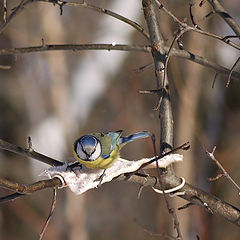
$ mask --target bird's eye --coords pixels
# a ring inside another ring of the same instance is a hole
[[[75,142],[74,149],[77,154],[79,157],[80,158],[87,161],[93,161],[97,159],[100,156],[101,152],[101,144],[99,140],[94,136],[90,135],[84,135]]]

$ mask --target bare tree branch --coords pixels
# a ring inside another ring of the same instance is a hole
[[[126,23],[134,28],[138,31],[147,39],[149,39],[149,36],[147,32],[137,23],[129,19],[111,11],[106,9],[102,8],[89,4],[84,1],[82,3],[56,0],[22,0],[20,4],[16,7],[5,23],[3,23],[0,27],[0,34],[12,20],[15,17],[23,10],[25,6],[26,6],[30,3],[39,2],[44,2],[48,3],[57,4],[61,7],[61,12],[62,10],[62,6],[77,7],[83,7],[101,13],[111,16],[121,21]]]
[[[25,194],[18,193],[15,193],[8,195],[0,198],[0,204],[3,203],[4,203],[15,200],[18,198],[25,196],[27,195]]]
[[[9,180],[0,178],[0,186],[7,189],[15,191],[18,193],[23,194],[28,194],[41,190],[48,188],[60,187],[62,184],[59,178],[56,178],[44,180],[39,181],[32,184],[27,185],[25,184],[21,184],[10,181]]]
[[[223,19],[231,28],[236,34],[240,39],[240,28],[238,24],[237,23],[224,8],[220,3],[218,0],[208,0],[208,1],[211,5],[216,13],[223,18]]]
[[[51,218],[56,207],[57,195],[57,190],[55,187],[53,190],[53,196],[51,208],[48,216],[46,221],[40,234],[39,235],[39,239],[37,240],[42,240],[43,238],[43,236],[51,219]]]
[[[13,11],[6,20],[6,21],[3,22],[0,26],[0,35],[2,32],[8,25],[12,20],[13,19],[25,8],[23,7],[32,2],[32,0],[31,0],[22,0],[19,4]]]
[[[215,162],[218,167],[222,172],[223,174],[229,181],[238,191],[238,192],[240,196],[240,188],[239,186],[232,178],[227,172],[219,161],[215,158],[214,154],[216,149],[216,146],[215,146],[212,151],[213,152],[210,152],[206,150],[205,150],[208,156]]]
[[[72,51],[93,50],[105,50],[109,51],[113,50],[126,51],[132,51],[147,52],[151,52],[151,47],[146,45],[147,46],[133,45],[129,45],[117,44],[113,43],[111,44],[45,44],[37,46],[19,48],[1,49],[0,50],[0,55],[20,54],[27,53],[39,52],[48,51],[70,50]]]
[[[111,51],[109,50],[130,51],[136,51],[150,53],[152,48],[149,46],[132,45],[112,44],[44,44],[42,45],[29,47],[17,48],[4,49],[0,49],[0,55],[24,54],[29,53],[48,51],[58,51],[62,50],[67,51],[65,50],[73,51],[96,50],[104,50]],[[168,57],[171,56],[183,58],[199,64],[214,70],[219,74],[229,75],[230,70],[207,59],[201,56],[192,53],[184,49],[180,50],[172,48],[170,52]],[[230,77],[235,80],[240,80],[240,73],[233,71]],[[163,46],[164,50],[167,52],[169,51],[169,47]]]
[[[180,190],[186,194],[178,196],[190,202],[200,206],[207,210],[211,209],[211,214],[215,214],[221,216],[226,220],[234,224],[240,228],[240,209],[237,208],[225,202],[211,194],[208,193],[187,183],[186,183],[184,187]],[[143,185],[144,186],[149,186],[160,187],[158,183],[156,186],[156,180],[154,177],[146,176],[141,176],[135,174],[129,177],[127,177],[122,175],[116,179],[119,180],[123,180]],[[168,177],[169,178],[163,177],[164,189],[169,189],[175,187],[181,183],[181,179]]]
[[[181,21],[174,15],[168,10],[160,3],[160,0],[154,0],[160,9],[162,10],[170,17],[181,26],[181,27],[184,31],[184,33],[189,31],[193,31],[203,35],[208,36],[221,41],[229,45],[230,46],[234,47],[236,49],[240,50],[240,46],[237,44],[231,41],[230,40],[212,33],[205,31],[202,30],[195,27],[192,27]]]
[[[240,227],[240,210],[233,206],[219,199],[214,196],[203,191],[190,185],[191,184],[187,184],[181,189],[185,194],[180,197],[185,199],[191,202],[203,207],[207,210],[206,206],[204,204],[215,214],[219,215],[223,217],[228,221]],[[53,188],[60,187],[62,183],[59,178],[55,178],[46,180],[39,181],[35,183],[26,185],[22,184],[15,183],[5,179],[0,179],[0,186],[12,190],[16,192],[16,193],[0,198],[0,203],[14,200],[20,197],[25,196],[25,194],[29,194],[48,188]],[[127,174],[119,176],[116,180],[121,181],[126,181],[139,184],[143,186],[160,187],[158,182],[155,177],[137,173],[131,175]],[[181,183],[181,179],[174,177],[164,177],[163,180],[164,189],[169,189],[177,186]],[[17,154],[26,156],[22,152],[22,148],[14,145],[17,148],[21,151],[13,151]],[[46,156],[38,154],[39,158],[44,158],[40,161],[45,162]],[[4,147],[3,149],[10,151],[13,149]],[[9,142],[7,145],[11,145]],[[58,162],[57,160],[54,161]]]
[[[240,60],[240,56],[235,62],[232,67],[228,76],[226,87],[229,87],[231,79],[231,75],[232,75],[234,69]]]
[[[157,89],[165,89],[164,94],[159,95],[159,105],[160,127],[160,155],[167,152],[173,148],[173,121],[171,104],[169,90],[169,85],[167,76],[166,71],[167,71],[166,66],[167,53],[164,48],[165,46],[165,42],[162,36],[159,25],[155,8],[156,7],[153,1],[149,0],[143,0],[142,2],[145,19],[147,24],[150,36],[150,40],[152,47],[152,52],[155,68],[155,74],[157,83],[156,85]],[[182,239],[182,234],[179,225],[179,221],[174,209],[171,207],[169,202],[163,190],[164,197],[169,214],[172,216],[174,223],[174,227],[177,233],[177,239]],[[158,165],[158,161],[156,161],[157,165],[157,171],[159,182],[161,189],[164,189],[163,181],[163,177],[159,169]],[[175,174],[171,165],[164,170],[164,178],[166,175],[170,176],[175,177]]]
[[[0,149],[6,150],[12,152],[13,152],[26,157],[30,157],[37,160],[50,165],[53,166],[60,166],[64,163],[61,162],[34,151],[32,150],[31,152],[29,149],[25,149],[13,144],[7,142],[1,139],[0,140]]]

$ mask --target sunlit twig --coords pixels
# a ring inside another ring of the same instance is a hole
[[[50,221],[54,211],[56,207],[57,195],[57,190],[55,187],[53,190],[53,196],[51,208],[47,219],[46,220],[42,230],[40,234],[39,235],[39,240],[42,240],[44,234]]]
[[[240,196],[240,187],[232,178],[227,172],[219,161],[215,158],[214,154],[216,149],[216,146],[215,146],[212,151],[212,152],[207,151],[209,150],[205,150],[208,156],[215,162],[218,167],[222,172],[224,175],[234,187],[238,190]]]

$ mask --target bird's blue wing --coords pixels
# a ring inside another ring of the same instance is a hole
[[[140,139],[150,137],[154,136],[153,135],[152,133],[145,131],[141,131],[143,132],[139,132],[125,137],[121,137],[120,140],[120,145],[124,145],[128,143],[129,142],[130,142]]]
[[[110,151],[106,154],[102,154],[102,157],[105,159],[109,157],[111,153],[115,148],[118,143],[119,145],[119,140],[121,135],[123,131],[121,130],[114,132],[108,132],[107,134],[108,138],[109,136],[111,140],[111,144]]]
[[[118,143],[123,131],[121,130],[114,132],[108,132],[107,135],[111,138],[112,142],[112,150],[116,147],[117,143]]]

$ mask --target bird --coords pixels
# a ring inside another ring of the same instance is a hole
[[[113,165],[113,164],[120,156],[120,149],[128,143],[140,139],[149,137],[153,137],[153,134],[147,131],[143,131],[124,137],[122,136],[123,130],[119,130],[119,131],[103,133],[92,133],[84,135],[77,139],[76,140],[73,145],[73,153],[76,160],[88,168],[93,169],[103,169],[105,170]]]

